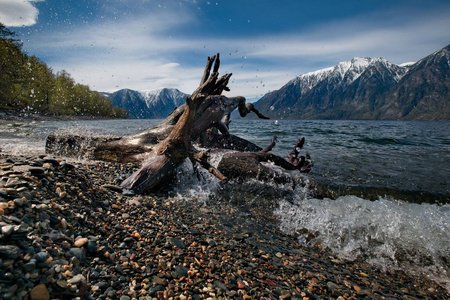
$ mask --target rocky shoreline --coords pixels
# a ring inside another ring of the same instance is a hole
[[[182,201],[162,195],[136,196],[121,190],[118,184],[134,170],[136,166],[100,162],[74,163],[42,155],[29,157],[0,155],[0,299],[7,299],[225,299],[442,299],[448,297],[446,290],[427,279],[413,278],[401,272],[383,273],[362,262],[345,262],[331,255],[319,246],[303,247],[295,237],[281,233],[274,218],[257,212],[250,207],[212,199],[207,203],[196,201]]]
[[[71,115],[53,115],[39,114],[31,112],[28,112],[20,110],[8,110],[0,109],[0,122],[28,122],[37,121],[35,122],[44,121],[64,121],[87,120],[102,120],[113,119],[110,117],[89,116]]]

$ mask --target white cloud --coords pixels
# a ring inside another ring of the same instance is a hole
[[[295,59],[322,61],[332,61],[336,63],[342,60],[348,60],[355,56],[383,57],[394,63],[401,63],[409,59],[418,59],[446,45],[450,40],[450,18],[448,18],[448,11],[442,12],[431,11],[420,16],[412,17],[402,21],[400,17],[395,20],[388,20],[383,16],[372,16],[366,19],[360,18],[339,21],[339,23],[328,23],[307,32],[303,32],[260,37],[252,41],[257,47],[249,48],[249,56],[254,56],[266,59],[282,59],[297,60]]]
[[[30,26],[35,24],[37,20],[39,12],[33,4],[33,2],[37,2],[40,0],[0,0],[0,22],[4,24],[5,26],[10,27]]]
[[[327,23],[308,30],[274,35],[263,34],[247,38],[205,37],[182,36],[178,34],[180,28],[188,26],[199,21],[191,10],[160,10],[130,19],[122,19],[94,25],[65,28],[63,32],[49,32],[34,39],[30,53],[40,56],[39,52],[59,58],[47,61],[54,70],[67,70],[77,82],[87,84],[93,89],[101,91],[113,91],[123,88],[147,90],[169,87],[177,88],[186,93],[191,93],[197,86],[203,71],[206,56],[221,52],[222,56],[221,73],[233,73],[230,84],[230,95],[240,95],[250,98],[259,97],[271,90],[277,89],[298,75],[333,65],[356,56],[384,57],[394,63],[416,60],[446,45],[438,43],[450,41],[450,20],[445,13],[434,12],[400,20],[386,20],[385,16],[375,16],[342,20],[338,23]]]

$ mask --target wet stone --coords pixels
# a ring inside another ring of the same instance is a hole
[[[85,251],[86,253],[85,249],[81,248],[72,248],[69,250],[69,254],[72,256],[77,258],[78,260],[79,261],[84,263],[86,260],[86,256]]]
[[[29,273],[33,271],[36,267],[36,264],[33,262],[29,262],[25,264],[24,264],[23,268],[25,272]]]
[[[184,249],[185,247],[184,243],[178,238],[170,238],[169,241],[172,246],[175,246],[179,248]]]
[[[66,280],[59,280],[56,282],[59,287],[65,289],[68,287],[68,284]]]
[[[14,229],[15,226],[11,225],[10,225],[6,225],[1,227],[1,233],[6,236],[12,235],[10,234],[13,233]]]
[[[175,266],[175,272],[177,276],[182,277],[186,277],[188,274],[188,269],[180,265],[176,265],[178,266]]]
[[[86,244],[88,243],[88,238],[79,238],[81,239],[77,239],[74,243],[74,245],[78,247],[82,247]]]
[[[54,158],[49,157],[45,157],[44,159],[43,157],[43,162],[46,163],[52,164],[52,165],[57,167],[58,166],[60,165],[59,161]]]
[[[81,281],[86,279],[85,278],[83,275],[79,274],[75,276],[67,281],[68,284],[77,284],[81,282]]]
[[[0,245],[0,257],[8,259],[16,259],[20,254],[20,250],[17,246],[11,245]]]
[[[30,295],[30,300],[46,300],[50,299],[50,294],[45,284],[38,284],[31,290]]]
[[[226,285],[221,281],[217,280],[214,281],[214,286],[217,288],[222,289],[220,290],[226,291],[227,289]]]
[[[44,175],[46,171],[46,169],[41,167],[31,167],[30,166],[29,171],[32,175]]]

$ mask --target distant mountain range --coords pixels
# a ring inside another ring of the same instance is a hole
[[[124,89],[111,93],[102,93],[111,100],[113,106],[117,106],[127,110],[130,118],[146,119],[159,118],[165,118],[177,107],[185,103],[186,99],[189,95],[181,92],[177,89],[173,89],[163,88],[164,89],[142,92],[128,89]]]
[[[278,90],[270,92],[254,103],[256,108],[262,113],[274,119],[360,119],[383,120],[450,120],[450,44],[442,49],[413,64],[395,65],[382,58],[354,58],[349,61],[339,63],[332,67],[298,76],[287,83]],[[103,93],[111,100],[113,105],[127,110],[131,118],[164,118],[177,107],[185,103],[185,99],[189,96],[176,89],[165,88],[160,90],[145,92],[123,89],[113,93]],[[250,113],[249,117],[257,117]]]
[[[395,65],[382,58],[355,58],[349,61],[339,63],[333,67],[301,75],[295,78],[278,90],[268,93],[255,103],[255,107],[262,113],[276,119],[361,119],[412,120],[450,120],[450,44],[444,48],[428,56],[416,63],[404,66]]]

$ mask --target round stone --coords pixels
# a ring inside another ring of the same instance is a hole
[[[50,298],[50,294],[45,284],[38,284],[32,289],[29,296],[30,296],[30,300],[49,300]]]

